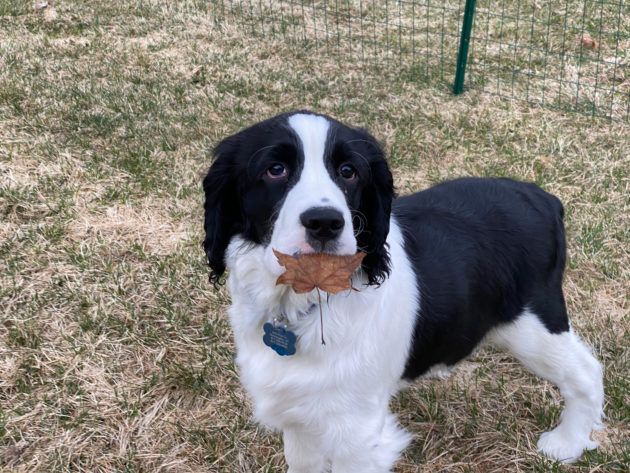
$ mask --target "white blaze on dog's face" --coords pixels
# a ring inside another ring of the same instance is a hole
[[[289,254],[321,252],[344,255],[357,253],[357,246],[353,231],[352,216],[344,193],[337,183],[333,181],[325,162],[330,128],[330,122],[324,117],[307,114],[297,114],[289,117],[288,124],[297,136],[303,157],[303,166],[293,186],[288,192],[279,210],[276,222],[273,229],[269,246],[283,253]]]
[[[389,257],[385,246],[393,193],[392,177],[381,149],[375,139],[364,130],[348,127],[330,118],[307,112],[296,112],[277,116],[255,125],[225,139],[214,150],[216,159],[204,181],[205,201],[205,232],[204,248],[212,271],[211,278],[216,282],[226,269],[225,250],[234,236],[248,245],[255,245],[264,249],[265,266],[271,273],[280,274],[284,270],[278,264],[272,249],[288,254],[321,252],[340,255],[353,254],[360,250],[366,253],[362,266],[371,284],[382,280],[389,267]]]

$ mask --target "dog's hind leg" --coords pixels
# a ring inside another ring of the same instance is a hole
[[[493,331],[490,341],[499,346],[507,349],[532,372],[556,384],[565,400],[565,407],[561,415],[560,424],[553,430],[542,435],[538,443],[538,449],[550,458],[565,462],[574,462],[580,457],[583,451],[596,448],[599,444],[589,438],[593,428],[601,428],[604,396],[601,365],[592,354],[590,349],[571,329],[557,333],[551,333],[537,315],[526,309],[515,321],[501,326]]]

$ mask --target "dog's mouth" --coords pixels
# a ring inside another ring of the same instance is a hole
[[[290,252],[291,256],[297,257],[301,255],[316,254],[325,254],[341,256],[340,248],[341,246],[338,241],[330,241],[322,242],[316,240],[312,241],[307,241],[305,242],[292,252]]]

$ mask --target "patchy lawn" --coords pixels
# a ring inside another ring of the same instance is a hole
[[[211,161],[210,149],[222,138],[244,126],[283,111],[307,107],[369,130],[385,145],[401,195],[461,175],[508,176],[536,182],[565,202],[569,253],[565,290],[571,321],[605,366],[607,429],[599,434],[603,446],[572,466],[561,466],[536,454],[537,437],[558,421],[561,400],[554,386],[528,375],[510,356],[481,349],[449,380],[422,380],[393,400],[393,408],[415,439],[398,465],[396,472],[620,472],[630,470],[630,134],[629,125],[541,108],[471,91],[455,98],[446,85],[401,67],[375,70],[372,66],[284,42],[281,36],[254,37],[233,19],[221,19],[210,2],[138,0],[97,1],[60,0],[38,11],[28,1],[4,0],[0,6],[0,470],[20,472],[279,472],[285,469],[280,438],[252,423],[250,404],[239,385],[233,362],[233,343],[225,313],[229,294],[211,288],[201,246],[203,221],[201,180]]]

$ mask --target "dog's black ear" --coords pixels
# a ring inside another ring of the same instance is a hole
[[[226,268],[225,259],[225,252],[232,237],[243,230],[243,220],[237,184],[237,176],[236,159],[238,151],[238,140],[231,137],[221,142],[213,151],[216,158],[203,182],[203,186],[205,194],[205,219],[204,223],[205,235],[203,245],[211,271],[210,280],[216,287]]]
[[[377,141],[371,135],[367,134],[365,143],[370,147],[363,152],[370,155],[371,182],[363,189],[359,211],[359,215],[363,220],[363,226],[357,236],[358,247],[366,253],[362,266],[368,277],[369,285],[377,285],[383,282],[390,272],[390,258],[386,243],[386,239],[389,232],[389,226],[392,202],[394,196],[393,179],[382,150]]]

